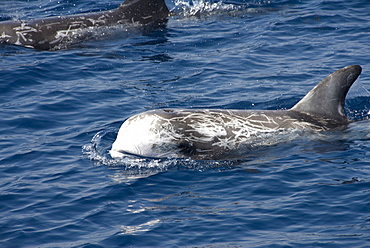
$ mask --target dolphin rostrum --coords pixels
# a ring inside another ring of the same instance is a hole
[[[230,153],[236,150],[245,150],[264,140],[265,145],[271,144],[268,139],[282,133],[291,133],[297,130],[307,130],[322,131],[342,126],[350,122],[344,112],[344,103],[347,92],[360,74],[362,70],[359,65],[351,65],[343,68],[329,75],[317,85],[291,109],[285,110],[240,110],[206,109],[161,109],[148,111],[132,116],[123,123],[109,153],[114,158],[122,157],[126,153],[149,157],[183,157],[195,159],[217,159],[226,157]]]
[[[64,44],[74,39],[84,38],[84,31],[95,28],[134,23],[135,24],[147,24],[164,22],[165,18],[169,16],[169,11],[163,0],[125,0],[118,8],[111,10],[74,15],[50,17],[25,21],[8,21],[0,22],[0,43],[5,43],[19,45],[42,50],[57,49]]]

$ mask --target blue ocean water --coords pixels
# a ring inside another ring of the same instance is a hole
[[[370,247],[370,124],[368,120],[370,108],[370,14],[370,2],[365,0],[344,1],[332,0],[236,0],[230,1],[192,0],[165,0],[173,13],[165,26],[154,30],[132,29],[111,30],[107,36],[102,31],[96,32],[96,39],[72,45],[68,50],[40,51],[9,45],[0,44],[0,247]],[[319,135],[300,137],[279,145],[257,150],[245,158],[219,161],[195,161],[188,159],[158,159],[129,157],[122,160],[112,160],[108,152],[122,122],[132,115],[146,110],[166,107],[185,108],[283,109],[291,107],[322,79],[337,69],[352,64],[362,65],[363,72],[349,93],[346,102],[346,112],[353,121],[346,129],[326,132]],[[0,20],[37,18],[111,9],[119,5],[121,1],[58,0],[8,0],[0,3]]]

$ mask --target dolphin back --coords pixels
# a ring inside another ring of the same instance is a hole
[[[344,112],[344,104],[347,93],[352,85],[361,73],[362,69],[360,65],[351,65],[338,70],[328,76],[324,79],[316,86],[303,98],[294,106],[291,109],[291,110],[307,114],[312,116],[329,120],[338,124],[347,123],[348,120]]]
[[[83,40],[89,38],[89,32],[83,32],[94,28],[136,23],[145,25],[148,24],[157,24],[164,23],[169,14],[169,10],[165,4],[164,0],[126,0],[116,9],[105,11],[80,14],[75,15],[59,16],[23,21],[8,21],[0,22],[0,43],[5,43],[19,45],[31,48],[44,50],[64,48],[65,43]]]
[[[122,3],[118,9],[125,15],[130,17],[133,22],[138,22],[142,24],[146,24],[150,23],[154,21],[160,21],[164,19],[169,16],[169,11],[164,1],[165,0],[127,0]]]

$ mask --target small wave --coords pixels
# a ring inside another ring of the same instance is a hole
[[[263,1],[241,2],[236,1],[228,2],[221,1],[215,2],[208,0],[175,0],[174,6],[171,10],[172,16],[183,17],[187,18],[194,17],[201,18],[215,16],[232,16],[239,17],[247,15],[251,15],[255,13],[259,13],[273,10],[277,7],[271,7],[271,1]]]
[[[346,100],[345,108],[347,115],[349,119],[355,121],[366,120],[370,119],[370,92],[366,89],[361,81],[359,81],[354,84],[351,88],[348,94],[348,96]]]
[[[236,5],[232,4],[225,4],[222,2],[216,2],[214,3],[203,0],[194,0],[190,1],[184,0],[175,0],[175,7],[170,12],[177,13],[181,16],[186,17],[204,15],[216,14],[221,12],[234,10],[238,8]]]

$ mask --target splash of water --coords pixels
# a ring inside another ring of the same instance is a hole
[[[175,7],[170,12],[177,13],[181,16],[186,17],[205,15],[206,16],[208,15],[219,14],[223,12],[235,10],[236,10],[240,8],[235,5],[231,4],[225,4],[221,1],[212,3],[205,0],[175,0],[174,5],[175,3]]]
[[[113,159],[109,154],[109,150],[116,135],[116,129],[106,129],[95,134],[90,143],[83,146],[82,149],[83,154],[97,166],[103,165],[116,170],[116,173],[111,177],[116,181],[122,181],[129,182],[134,179],[143,178],[162,172],[170,170],[181,170],[181,169],[202,171],[212,169],[230,168],[234,166],[235,161],[197,161],[186,158],[151,158],[143,157],[127,154],[121,158],[117,158]]]

